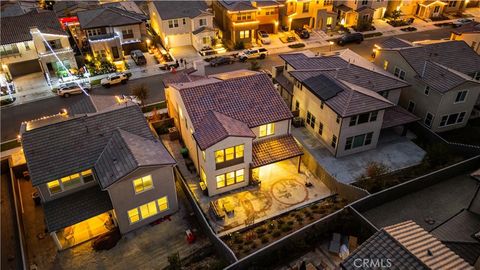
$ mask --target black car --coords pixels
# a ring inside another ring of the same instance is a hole
[[[348,33],[350,34],[346,34],[340,38],[337,42],[338,45],[342,46],[349,43],[361,43],[364,39],[363,35],[360,33]]]
[[[303,28],[304,29],[296,29],[295,32],[301,39],[308,39],[310,36],[310,32],[309,34],[308,30]]]
[[[132,50],[131,52],[131,56],[134,61],[137,65],[145,65],[147,62],[145,57],[142,51],[140,50]]]
[[[228,64],[232,64],[234,62],[234,58],[226,56],[222,56],[224,57],[219,57],[215,58],[210,61],[210,66],[215,67],[221,65]]]

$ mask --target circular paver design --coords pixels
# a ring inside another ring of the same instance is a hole
[[[274,199],[283,204],[288,205],[295,205],[303,202],[308,199],[308,191],[306,187],[300,182],[294,179],[283,179],[275,182],[271,185],[270,193]]]

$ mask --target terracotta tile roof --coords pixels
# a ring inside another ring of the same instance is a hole
[[[256,136],[246,124],[240,121],[220,113],[212,111],[208,111],[206,115],[202,121],[198,129],[196,129],[193,135],[202,151],[230,136],[239,137],[248,137],[255,138]]]
[[[303,155],[303,151],[291,135],[283,135],[259,141],[257,141],[252,144],[252,163],[251,167],[254,168],[259,167],[302,155]]]
[[[383,228],[367,240],[348,257],[342,264],[343,269],[356,269],[354,262],[359,259],[389,259],[392,265],[388,269],[469,269],[473,270],[473,267],[430,234],[413,221],[406,221],[401,223]]]
[[[0,41],[1,45],[23,42],[32,40],[32,37],[29,30],[33,27],[37,27],[42,33],[56,34],[61,35],[67,35],[62,28],[53,11],[33,11],[23,15],[10,17],[5,17],[0,20]]]
[[[237,77],[221,79],[211,78],[190,83],[180,84],[171,84],[172,87],[178,89],[195,130],[201,128],[201,123],[209,111],[214,111],[243,122],[250,128],[270,123],[292,118],[293,116],[289,109],[284,102],[282,98],[274,88],[271,80],[266,74],[257,72],[255,73]]]
[[[382,125],[382,129],[398,126],[413,122],[420,120],[420,118],[411,113],[399,106],[395,106],[393,107],[387,108],[384,113]]]

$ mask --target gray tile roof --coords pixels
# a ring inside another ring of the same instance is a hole
[[[385,111],[383,116],[382,129],[393,127],[410,123],[420,120],[420,118],[397,105],[396,106],[385,109]]]
[[[78,191],[71,195],[66,196],[44,203],[43,206],[48,233],[64,228],[113,209],[108,193],[105,191],[101,191],[99,186],[95,184],[95,186]]]
[[[192,30],[192,34],[196,35],[203,32],[208,32],[215,31],[215,29],[211,27],[207,27],[203,26],[199,28],[193,31]]]
[[[412,221],[406,221],[401,223],[383,228],[367,240],[342,263],[342,266],[347,269],[359,269],[354,266],[355,259],[374,258],[378,258],[391,259],[392,266],[388,269],[474,269],[468,263],[433,236],[418,225]]]
[[[427,85],[436,90],[442,93],[444,93],[468,81],[473,81],[470,77],[466,76],[463,74],[450,69],[438,63],[427,60],[424,63],[424,68],[421,72],[417,77],[427,84]],[[474,82],[478,83],[478,81],[474,81]]]
[[[139,167],[144,166],[167,165],[172,165],[176,162],[160,141],[145,138],[117,128],[113,133],[110,139],[94,166],[96,178],[103,189],[108,187],[128,174],[132,172]]]
[[[291,66],[296,70],[307,70],[316,69],[321,70],[336,69],[345,68],[350,64],[338,55],[331,56],[309,57],[303,53],[292,53],[290,54],[280,54],[279,56]]]
[[[23,15],[8,17],[3,17],[0,21],[0,44],[3,45],[33,40],[30,31],[30,27],[36,27],[43,33],[63,35],[67,35],[61,26],[55,15],[55,13],[51,11],[33,11]]]
[[[271,80],[265,73],[254,72],[253,74],[222,80],[210,78],[198,81],[192,84],[172,84],[173,87],[179,89],[179,91],[195,130],[200,129],[202,121],[205,117],[208,111],[215,111],[243,122],[251,128],[265,124],[292,118],[293,116],[289,109],[284,102],[282,98],[274,88]],[[219,79],[223,74],[217,75]]]
[[[475,243],[480,244],[479,240],[473,237],[474,234],[480,231],[480,215],[464,209],[457,214],[434,229],[430,233],[443,242],[452,242]]]
[[[391,37],[378,44],[380,48],[396,48],[409,47],[413,47],[412,43],[403,39],[396,37]]]
[[[194,18],[204,13],[209,13],[207,11],[208,7],[205,1],[167,1],[162,0],[158,1],[154,1],[154,4],[158,12],[160,17],[164,20],[183,18]]]
[[[248,137],[255,138],[256,136],[246,124],[238,120],[232,118],[223,114],[213,111],[208,111],[206,115],[200,124],[198,129],[196,129],[193,135],[202,151],[230,136],[239,137]]]
[[[22,132],[22,143],[33,186],[37,186],[58,178],[92,168],[110,139],[113,132],[118,128],[142,137],[153,140],[155,139],[151,132],[144,116],[139,107],[135,105],[125,105],[121,104],[114,107],[108,110],[93,114],[68,118],[63,121],[43,126]]]
[[[71,115],[86,114],[93,113],[97,112],[97,109],[91,99],[92,98],[88,96],[83,98],[79,101],[71,105],[68,109],[68,113]]]
[[[294,89],[293,83],[290,82],[283,74],[284,73],[280,73],[274,78],[274,82],[278,83],[278,84],[286,90],[289,94],[293,95],[293,87]]]
[[[77,13],[81,29],[87,29],[103,27],[128,25],[139,24],[146,21],[148,19],[145,15],[129,11],[116,7],[108,7],[105,6],[94,9],[81,11]]]
[[[451,242],[443,242],[446,246],[461,257],[467,262],[472,265],[476,265],[475,264],[480,257],[480,243],[471,243]]]
[[[252,162],[251,167],[255,168],[270,164],[302,155],[304,154],[302,150],[292,135],[282,135],[284,136],[279,136],[257,141],[252,144]]]
[[[257,8],[253,6],[250,0],[219,0],[219,2],[222,6],[228,10],[233,11],[239,11],[256,10]]]
[[[56,1],[54,5],[53,4],[53,9],[58,18],[66,17],[75,16],[78,11],[86,10],[98,7],[99,6],[99,2],[95,1]]]

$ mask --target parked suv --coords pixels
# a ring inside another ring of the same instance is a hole
[[[350,34],[346,34],[340,38],[337,42],[338,45],[342,46],[349,43],[355,43],[353,42],[360,43],[364,40],[363,34],[359,33],[348,33]]]
[[[296,29],[295,32],[301,39],[308,39],[310,36],[310,34],[307,29],[303,28],[298,28],[300,29]]]
[[[140,50],[132,50],[131,52],[131,56],[134,61],[137,65],[145,65],[147,62],[145,57],[142,51]]]
[[[263,44],[270,44],[271,42],[271,40],[268,33],[264,31],[260,30],[259,32],[258,30],[258,38],[261,42]]]
[[[80,87],[77,83],[73,82],[72,82],[61,85],[57,91],[57,94],[62,97],[68,97],[73,94],[80,94],[83,92],[82,89],[82,87],[85,91],[89,92],[91,87],[89,83],[80,83]]]
[[[101,80],[101,85],[107,88],[108,88],[112,85],[118,84],[120,83],[124,84],[127,83],[128,79],[128,77],[126,74],[122,73],[116,73],[111,75]]]
[[[238,55],[240,61],[245,61],[248,59],[264,59],[268,54],[268,53],[267,49],[263,48],[258,48],[254,49],[249,49],[245,50]]]

